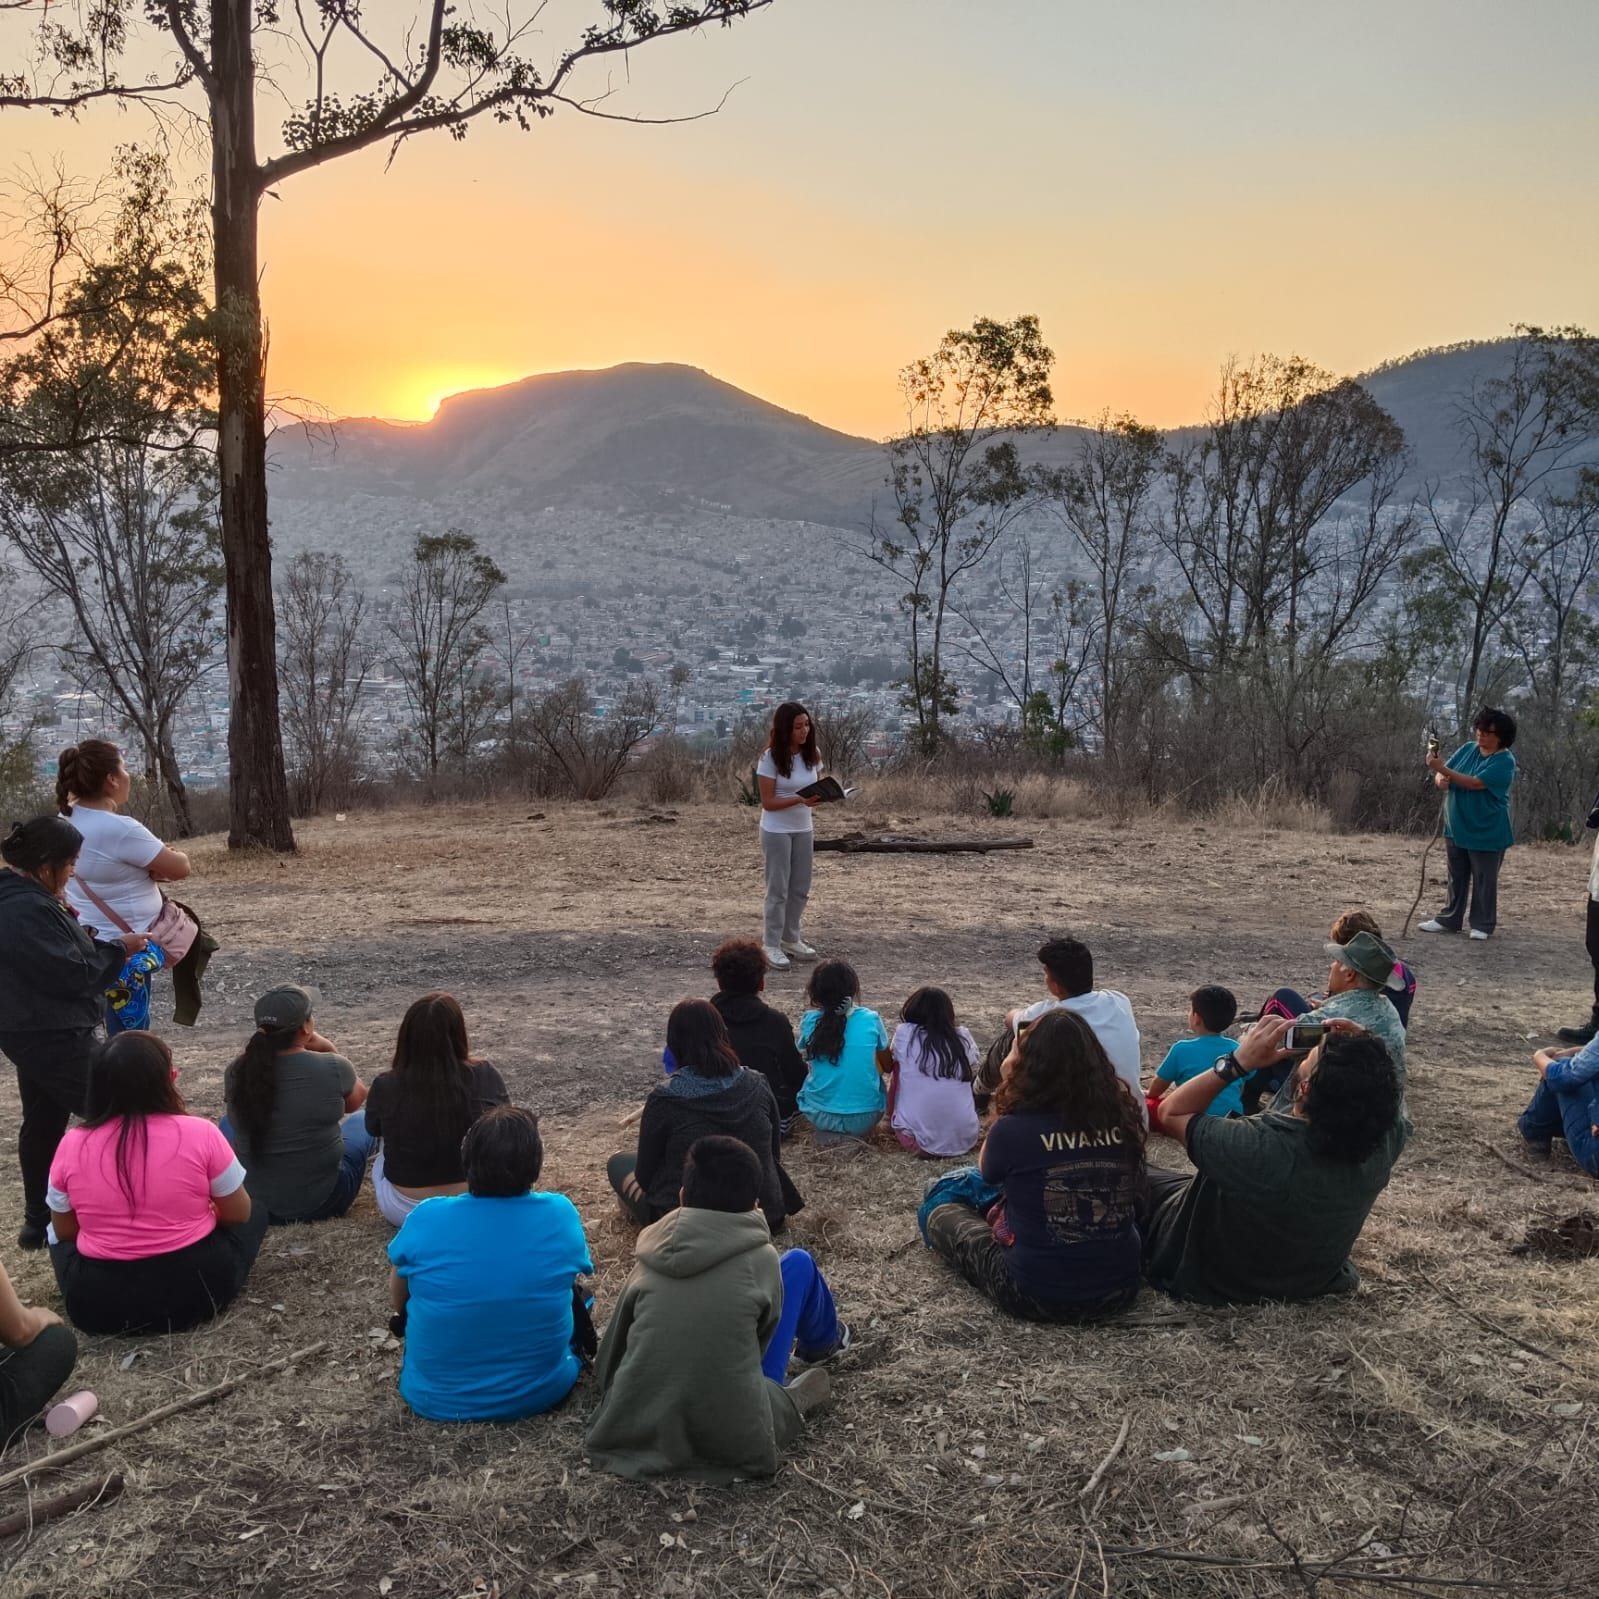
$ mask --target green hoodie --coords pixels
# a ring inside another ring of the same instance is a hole
[[[767,1225],[759,1210],[736,1214],[682,1207],[642,1231],[636,1245],[637,1264],[608,1323],[595,1366],[602,1397],[587,1429],[586,1446],[594,1467],[633,1477],[675,1475],[715,1482],[776,1474],[781,1450],[802,1430],[801,1413],[788,1393],[761,1373],[761,1355],[777,1325],[782,1307],[782,1278]]]

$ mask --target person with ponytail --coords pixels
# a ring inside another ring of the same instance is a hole
[[[17,1241],[24,1250],[44,1248],[48,1221],[46,1190],[49,1167],[72,1114],[82,1114],[105,992],[131,955],[146,949],[149,940],[139,933],[96,939],[77,919],[65,899],[83,838],[74,824],[52,815],[15,825],[0,843],[0,855],[8,869],[0,872],[0,1050],[15,1066],[22,1114],[18,1140],[25,1218]]]
[[[86,1333],[107,1334],[183,1331],[211,1320],[238,1297],[265,1236],[267,1217],[245,1188],[245,1170],[217,1126],[188,1112],[178,1089],[171,1051],[162,1038],[147,1032],[126,1032],[111,1039],[96,1056],[90,1074],[84,1125],[66,1133],[50,1169],[48,1199],[53,1224],[52,1261],[70,1319]]]
[[[818,1147],[827,1147],[865,1138],[882,1117],[887,1101],[881,1072],[891,1069],[889,1036],[879,1013],[859,1005],[860,983],[854,969],[844,960],[823,961],[812,973],[807,992],[811,1007],[802,1018],[798,1041],[809,1066],[805,1083],[797,1097],[798,1106],[812,1124]]]
[[[324,1220],[344,1215],[358,1195],[375,1141],[358,1115],[368,1095],[354,1068],[316,1028],[313,1013],[319,998],[315,991],[285,983],[260,996],[254,1007],[256,1031],[224,1073],[225,1114],[221,1128],[248,1168],[251,1193],[274,1225]]]
[[[470,1055],[465,1018],[459,1003],[449,993],[433,992],[412,1003],[399,1028],[392,1068],[376,1076],[364,1107],[364,1128],[379,1142],[372,1169],[372,1183],[380,1214],[397,1228],[422,1199],[467,1192],[461,1145],[467,1131],[489,1108],[510,1103],[508,1089],[495,1067]]]
[[[192,870],[187,854],[169,847],[138,820],[119,813],[130,797],[132,781],[120,749],[108,740],[89,739],[60,751],[55,795],[61,816],[70,819],[84,839],[75,875],[67,890],[67,901],[82,922],[100,938],[111,939],[126,931],[148,933],[163,911],[162,883],[185,880]],[[108,996],[104,1022],[109,1033],[144,1026],[148,1018],[148,983],[159,961],[152,957],[121,976],[130,994],[120,1003]]]

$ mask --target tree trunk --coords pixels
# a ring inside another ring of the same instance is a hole
[[[230,704],[229,743],[230,849],[254,844],[285,852],[294,848],[277,697],[276,629],[267,513],[265,383],[265,345],[258,288],[258,215],[260,180],[255,154],[251,0],[211,0],[211,114],[213,137],[213,187],[222,543],[226,578]]]

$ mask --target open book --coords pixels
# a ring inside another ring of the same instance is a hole
[[[844,801],[857,791],[854,787],[845,788],[832,775],[825,775],[815,782],[797,791],[800,797],[825,802]]]

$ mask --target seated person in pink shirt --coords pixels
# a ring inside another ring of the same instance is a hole
[[[217,1126],[188,1113],[178,1092],[170,1048],[153,1033],[135,1031],[118,1034],[100,1051],[89,1071],[85,1123],[65,1133],[50,1169],[46,1201],[52,1216],[52,1261],[70,1320],[83,1331],[103,1334],[180,1331],[210,1320],[234,1300],[248,1276],[268,1224],[265,1207],[254,1207],[244,1185],[245,1170]]]

